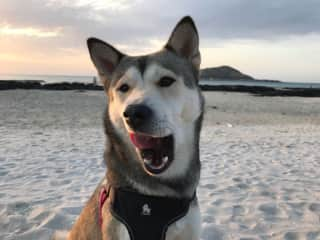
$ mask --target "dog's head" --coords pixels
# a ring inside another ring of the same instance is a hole
[[[177,24],[164,48],[156,53],[142,56],[129,56],[120,52],[110,45],[100,40],[93,38],[88,39],[88,46],[91,58],[98,71],[108,97],[107,115],[117,134],[122,140],[126,151],[135,155],[130,161],[135,161],[150,175],[160,177],[177,177],[185,172],[195,154],[199,153],[193,149],[198,148],[198,134],[195,132],[200,130],[197,121],[201,122],[203,106],[203,101],[198,86],[198,77],[200,64],[199,41],[198,34],[194,23],[190,17],[185,17]]]

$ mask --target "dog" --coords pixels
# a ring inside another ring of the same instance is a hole
[[[198,86],[199,72],[201,59],[199,49],[199,36],[192,17],[186,16],[179,21],[171,34],[168,41],[160,51],[151,54],[140,56],[129,56],[122,53],[112,46],[96,38],[88,38],[87,43],[91,59],[96,68],[105,90],[108,101],[104,117],[104,124],[106,136],[108,141],[104,155],[107,168],[106,176],[101,182],[82,211],[79,217],[68,234],[67,239],[72,240],[90,239],[95,240],[138,240],[149,239],[156,240],[160,239],[171,240],[194,240],[200,238],[201,217],[196,192],[200,176],[199,139],[204,109],[204,99]]]

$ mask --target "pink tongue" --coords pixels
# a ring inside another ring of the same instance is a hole
[[[156,148],[156,146],[160,143],[160,139],[155,138],[148,136],[138,134],[130,133],[130,138],[132,142],[137,148],[142,149],[147,149]]]

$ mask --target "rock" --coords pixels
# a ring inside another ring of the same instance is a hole
[[[258,86],[253,86],[231,85],[221,85],[217,86],[213,85],[200,85],[201,90],[204,91],[221,91],[236,92],[240,92],[251,93],[257,96],[289,96],[310,97],[320,97],[320,88],[277,88]]]
[[[218,67],[207,68],[200,70],[200,78],[205,78],[222,79],[235,80],[233,79],[242,80],[254,80],[254,78],[248,75],[242,73],[238,70],[229,66],[222,66]]]
[[[243,92],[250,93],[254,94],[258,96],[290,96],[313,97],[320,97],[320,88],[277,88],[258,86],[227,85],[200,85],[201,90],[206,91],[220,91]],[[70,82],[54,83],[50,83],[44,84],[43,81],[34,81],[30,80],[22,81],[4,81],[0,80],[0,90],[23,89],[29,89],[52,90],[75,90],[80,91],[91,90],[95,90],[99,91],[104,90],[102,86],[91,83],[80,83],[76,82],[68,83]]]
[[[30,80],[14,81],[10,80],[6,81],[7,80],[1,80],[0,83],[0,90],[18,89],[39,89],[43,86],[41,85],[43,81]]]
[[[51,83],[45,84],[43,85],[43,89],[50,90],[103,90],[103,87],[101,86],[96,85],[92,83],[83,83],[73,82],[71,83],[67,82],[63,82],[61,83]]]
[[[70,83],[68,82],[54,83],[50,83],[44,84],[44,82],[42,81],[35,81],[31,80],[21,81],[14,81],[10,80],[6,81],[7,80],[1,80],[0,83],[0,90],[22,89],[32,89],[53,90],[103,90],[103,87],[95,84],[93,83],[82,83],[74,82]]]

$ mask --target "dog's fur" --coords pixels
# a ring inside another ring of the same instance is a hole
[[[110,45],[100,40],[92,38],[88,40],[88,46],[91,58],[96,67],[104,86],[108,99],[108,103],[104,119],[104,124],[108,142],[104,156],[107,166],[107,172],[106,177],[103,181],[114,187],[129,187],[142,194],[156,196],[162,196],[180,198],[191,198],[196,190],[200,175],[199,141],[203,112],[204,101],[198,86],[198,77],[200,64],[199,41],[197,30],[191,18],[186,16],[177,24],[164,48],[156,53],[135,57],[124,55]],[[166,170],[159,174],[152,174],[143,167],[143,162],[137,150],[130,140],[129,132],[133,131],[124,118],[123,113],[128,106],[133,104],[143,104],[149,107],[154,113],[148,124],[143,127],[143,132],[156,136],[163,137],[171,133],[174,137],[174,159]],[[99,191],[103,183],[101,183],[88,202],[68,235],[68,239],[73,240],[86,239],[121,240],[130,239],[126,227],[112,216],[109,210],[109,198],[103,206],[103,224],[101,229],[98,221],[99,211]],[[199,239],[200,231],[200,212],[196,197],[192,202],[186,216],[169,226],[166,236],[166,240],[193,239]],[[159,87],[158,82],[163,77],[170,77],[176,81],[168,87]],[[122,83],[130,86],[130,90],[124,94],[118,90]],[[167,211],[164,206],[163,211]]]

